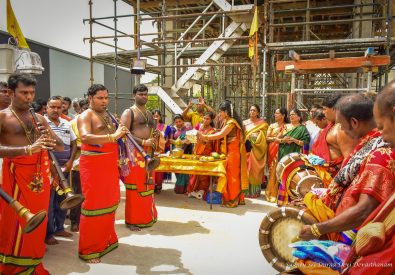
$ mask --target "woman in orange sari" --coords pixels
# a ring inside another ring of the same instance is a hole
[[[268,152],[268,156],[267,163],[269,171],[269,178],[265,192],[267,201],[272,202],[276,202],[277,198],[278,188],[276,173],[276,169],[278,161],[278,154],[279,150],[280,138],[287,132],[289,127],[287,127],[288,119],[288,112],[286,108],[280,108],[276,110],[274,116],[276,122],[270,125],[267,132]]]
[[[254,104],[250,108],[249,114],[250,118],[247,120],[243,121],[244,126],[246,130],[246,140],[247,158],[247,162],[249,178],[249,189],[246,195],[247,197],[256,198],[260,196],[261,192],[261,186],[263,179],[266,164],[267,152],[267,144],[266,137],[268,126],[267,122],[263,119],[259,117],[260,109],[258,105]]]
[[[224,123],[222,129],[217,133],[204,135],[198,131],[198,138],[204,141],[221,140],[221,152],[227,156],[226,176],[227,180],[226,183],[220,181],[217,186],[217,191],[222,193],[222,205],[226,207],[236,207],[239,205],[244,205],[244,194],[248,189],[248,178],[247,171],[246,154],[244,140],[244,132],[241,120],[237,113],[233,110],[233,106],[230,101],[226,100],[219,105],[219,116]]]
[[[192,192],[203,192],[202,198],[205,198],[208,192],[209,188],[210,180],[210,176],[204,175],[190,175],[189,182],[187,189],[188,196],[192,196],[194,193]],[[211,134],[215,132],[213,121],[214,121],[214,114],[211,112],[206,112],[203,118],[203,122],[194,128],[204,135]],[[214,153],[214,143],[211,141],[206,142],[201,140],[199,140],[194,148],[194,154],[200,156],[210,156],[213,151]]]

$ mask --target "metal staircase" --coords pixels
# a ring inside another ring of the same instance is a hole
[[[190,67],[184,72],[180,78],[175,77],[175,83],[171,88],[151,87],[151,93],[156,93],[173,112],[178,112],[187,106],[180,96],[181,95],[187,95],[189,90],[201,79],[210,68],[211,67],[205,65],[209,63],[217,63],[222,56],[236,41],[231,39],[240,37],[249,29],[252,18],[252,13],[251,16],[247,15],[242,17],[244,22],[240,22],[240,18],[236,15],[229,15],[231,22],[218,37],[218,40],[214,41],[200,57],[194,62],[192,67]],[[251,10],[254,5],[248,5],[232,6],[225,0],[213,0],[207,8],[201,13],[205,13],[214,4],[222,10],[224,11],[239,10]],[[191,41],[184,47],[178,51],[176,42],[175,47],[174,63],[176,64],[183,51],[192,45]],[[193,39],[196,39],[201,33],[218,14],[214,14],[207,22],[199,32],[195,35]],[[200,17],[198,17],[180,37],[177,41],[181,41],[187,32],[199,21]],[[168,94],[164,95],[163,90]],[[248,21],[245,19],[251,17]]]

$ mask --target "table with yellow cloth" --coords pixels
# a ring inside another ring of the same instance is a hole
[[[155,170],[155,172],[169,172],[182,174],[205,175],[210,176],[210,209],[212,209],[212,187],[213,183],[212,178],[214,176],[218,177],[217,190],[219,192],[221,192],[227,184],[226,171],[227,160],[203,161],[198,160],[177,158],[169,157],[160,157],[161,162],[159,166]]]

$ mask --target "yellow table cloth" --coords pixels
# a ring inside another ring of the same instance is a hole
[[[169,157],[160,157],[161,162],[159,166],[155,170],[155,172],[169,172],[183,174],[205,175],[212,176],[218,176],[218,187],[222,186],[226,186],[227,181],[226,174],[226,170],[227,160],[219,160],[208,162],[203,162],[198,160],[186,159],[175,158]],[[217,188],[218,191],[223,188]]]

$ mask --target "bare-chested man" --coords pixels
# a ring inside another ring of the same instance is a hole
[[[336,175],[337,171],[340,169],[343,159],[347,157],[353,150],[358,141],[358,140],[353,139],[341,130],[340,124],[336,124],[336,113],[335,106],[337,102],[342,96],[339,94],[331,94],[323,100],[323,112],[328,122],[328,124],[321,132],[315,143],[313,144],[312,153],[324,159],[326,163],[327,170],[331,175],[332,177]]]
[[[129,229],[133,231],[140,230],[140,228],[151,227],[157,220],[157,213],[154,201],[154,184],[147,184],[148,175],[144,165],[144,159],[141,154],[135,150],[134,155],[136,165],[129,164],[131,174],[123,179],[126,189],[125,218],[125,222]],[[132,107],[125,110],[121,117],[121,121],[130,131],[136,140],[143,148],[149,154],[154,146],[153,132],[155,128],[155,122],[150,112],[145,108],[148,98],[148,88],[144,85],[138,85],[132,90],[135,97],[135,103]]]
[[[78,128],[82,143],[81,147],[80,166],[80,173],[82,190],[85,200],[82,205],[81,213],[80,226],[79,257],[84,260],[90,263],[99,263],[101,257],[118,247],[118,240],[114,229],[115,217],[115,212],[118,206],[120,198],[118,162],[118,149],[117,140],[125,135],[128,131],[126,127],[120,124],[117,130],[113,122],[106,112],[109,101],[108,92],[107,88],[99,84],[94,84],[88,89],[89,109],[79,115],[77,120]]]
[[[8,80],[8,94],[11,99],[11,105],[0,112],[0,155],[3,159],[3,180],[2,189],[34,213],[43,210],[47,211],[49,203],[50,185],[49,181],[50,165],[47,149],[63,150],[63,143],[50,129],[46,121],[41,115],[37,115],[40,122],[38,126],[34,124],[29,108],[33,101],[35,96],[36,81],[32,76],[23,74],[12,74]],[[47,222],[46,220],[30,234],[22,234],[21,228],[25,223],[18,216],[13,209],[4,202],[0,200],[0,274],[34,273],[41,274],[49,274],[44,268],[41,262],[45,252],[45,246],[44,242]]]
[[[6,109],[9,105],[11,101],[11,100],[8,94],[8,84],[5,82],[0,82],[0,110]],[[2,178],[2,159],[0,156],[0,184],[1,186]]]
[[[8,85],[6,82],[0,82],[0,110],[6,109],[10,104],[11,102],[11,97],[10,99]]]

